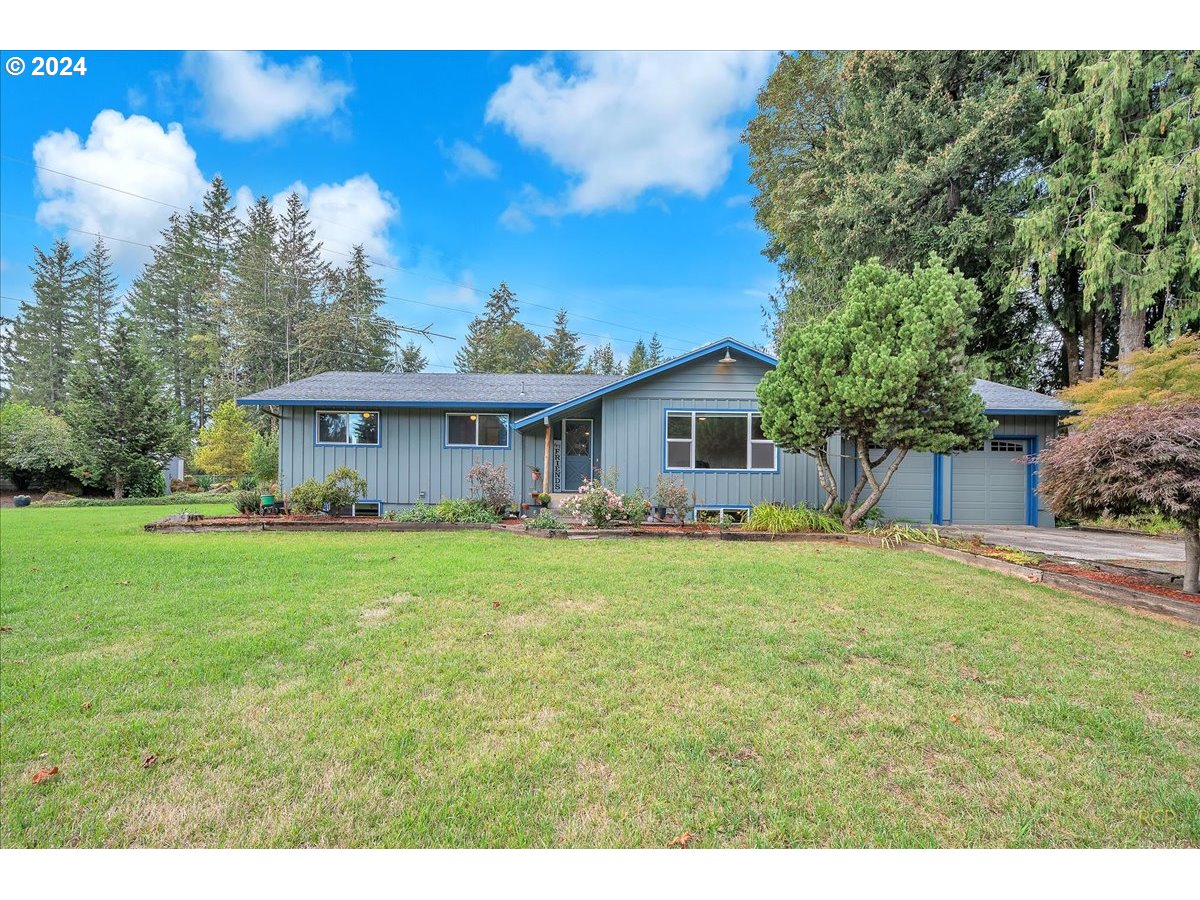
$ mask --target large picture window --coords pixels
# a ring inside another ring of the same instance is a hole
[[[761,416],[754,412],[722,412],[706,411],[668,411],[666,438],[666,469],[673,470],[769,471],[776,469],[776,447],[762,432]]]
[[[506,414],[470,413],[446,413],[446,447],[493,448],[507,448],[509,444],[509,420]]]
[[[356,445],[379,446],[379,413],[375,411],[342,411],[318,410],[316,414],[317,443],[332,445]]]

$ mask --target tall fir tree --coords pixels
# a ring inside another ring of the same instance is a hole
[[[82,292],[82,262],[75,258],[68,243],[60,239],[55,241],[48,253],[34,247],[35,262],[30,268],[34,278],[32,286],[33,302],[20,302],[18,317],[12,327],[11,348],[7,365],[11,379],[11,394],[14,399],[60,412],[64,409],[68,395],[68,374],[78,338],[83,305]]]
[[[587,374],[615,376],[625,373],[623,363],[615,356],[611,343],[607,342],[592,349],[583,371]]]
[[[414,374],[422,372],[428,367],[428,361],[421,349],[414,341],[410,341],[401,348],[398,366],[398,371],[403,373]]]
[[[1032,298],[1009,291],[1010,275],[1018,261],[1012,241],[1016,220],[1028,203],[1019,176],[1034,158],[1033,127],[1041,115],[1043,98],[1025,53],[1002,51],[858,51],[849,53],[805,53],[783,57],[759,97],[759,113],[747,128],[758,220],[771,239],[767,249],[789,280],[789,307],[794,301],[800,321],[841,305],[841,290],[854,263],[875,256],[906,271],[935,251],[977,283],[983,293],[971,353],[978,373],[1008,381],[1031,382],[1037,368],[1039,311]]]
[[[1164,334],[1200,323],[1200,254],[1197,250],[1200,231],[1200,118],[1194,110],[1200,96],[1200,55],[1193,51],[1062,51],[1038,55],[1047,100],[1038,136],[1044,141],[1044,165],[1029,174],[1025,182],[1036,195],[1032,208],[1019,224],[1018,236],[1037,264],[1036,275],[1044,294],[1054,289],[1049,277],[1061,272],[1064,259],[1077,266],[1084,307],[1110,310],[1118,321],[1118,353],[1121,360],[1146,345],[1148,311],[1158,306]]]
[[[382,281],[372,276],[364,247],[360,244],[353,248],[350,259],[344,267],[331,270],[329,280],[329,301],[321,306],[301,336],[302,345],[310,338],[309,329],[326,336],[321,346],[313,348],[312,353],[303,352],[306,374],[333,369],[353,368],[369,371],[391,371],[396,365],[394,350],[399,331],[395,323],[380,312],[385,302]],[[321,358],[321,349],[326,351],[327,360]]]
[[[626,374],[631,375],[636,374],[650,367],[649,356],[646,346],[640,338],[635,344],[633,349],[630,354],[626,367]]]
[[[192,338],[191,351],[201,366],[205,397],[204,419],[220,403],[233,397],[241,386],[235,376],[231,348],[232,312],[229,295],[232,282],[232,269],[240,225],[232,195],[219,174],[212,181],[202,200],[200,207],[189,215],[196,240],[200,302],[199,311],[203,323]]]
[[[129,319],[116,319],[109,339],[97,347],[94,357],[82,358],[72,367],[69,382],[70,398],[64,414],[71,428],[70,443],[77,462],[75,473],[86,483],[107,485],[115,498],[122,498],[129,484],[149,467],[160,467],[182,446],[173,404],[159,377],[159,373],[136,340]]]
[[[519,311],[514,294],[503,280],[489,297],[484,312],[471,321],[463,345],[456,355],[456,367],[459,372],[516,373],[531,373],[539,370],[544,347],[541,337],[515,320]]]
[[[318,240],[308,212],[298,194],[293,191],[287,199],[285,209],[280,218],[277,267],[282,295],[279,339],[283,341],[283,364],[285,379],[291,382],[311,367],[300,355],[300,332],[314,317],[325,300],[325,292],[329,279],[329,267],[321,258],[322,243]]]
[[[654,332],[648,346],[648,358],[647,356],[648,367],[653,367],[658,365],[665,361],[665,357],[662,344],[656,332]]]
[[[80,312],[78,326],[78,342],[83,343],[101,343],[107,338],[117,306],[118,280],[113,271],[110,253],[102,238],[98,237],[82,263],[80,271]]]
[[[235,376],[248,392],[252,392],[277,385],[285,381],[286,369],[280,326],[284,319],[286,296],[282,280],[277,269],[279,224],[268,198],[261,195],[248,210],[246,224],[239,232],[233,249],[229,291],[232,362]]]
[[[569,330],[566,309],[561,309],[556,313],[553,331],[546,337],[546,348],[541,371],[552,374],[573,374],[579,372],[585,357],[586,350],[577,333]]]

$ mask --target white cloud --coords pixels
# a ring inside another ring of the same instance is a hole
[[[534,218],[538,216],[556,216],[562,213],[560,205],[547,198],[531,185],[527,183],[522,186],[520,193],[508,205],[499,218],[500,225],[511,231],[521,233],[528,232],[534,228]]]
[[[311,222],[319,240],[325,243],[323,250],[325,260],[335,265],[343,265],[352,246],[361,243],[371,260],[393,266],[396,261],[390,249],[389,228],[398,219],[400,211],[398,201],[390,192],[381,189],[371,176],[364,173],[337,184],[322,184],[310,189],[303,182],[297,182],[274,196],[272,204],[278,215],[283,213],[289,193],[296,192],[309,208]],[[239,206],[250,196],[248,191],[238,190]]]
[[[327,118],[340,110],[352,87],[345,82],[323,78],[321,60],[314,56],[305,57],[292,65],[274,63],[258,52],[244,51],[187,53],[184,63],[184,73],[198,84],[202,92],[206,121],[226,138],[245,140],[267,135],[296,120],[315,120]]]
[[[541,151],[574,178],[562,207],[566,212],[589,212],[611,207],[629,207],[647,189],[703,197],[723,182],[731,165],[731,149],[738,137],[740,123],[731,123],[729,117],[749,104],[772,66],[773,54],[766,52],[607,52],[574,55],[574,71],[564,74],[553,59],[512,67],[509,80],[494,93],[487,106],[486,121],[500,124],[524,146]]]
[[[477,147],[461,140],[455,140],[450,146],[443,146],[439,141],[439,147],[442,153],[451,163],[453,167],[450,173],[451,178],[474,178],[493,179],[497,177],[499,169],[498,164]]]
[[[96,115],[85,142],[70,129],[45,134],[34,144],[33,157],[38,166],[37,187],[42,198],[36,213],[37,222],[48,229],[62,226],[147,244],[154,243],[173,209],[139,197],[144,197],[185,208],[199,201],[207,185],[196,163],[196,155],[179,124],[171,123],[166,128],[139,114],[126,117],[111,108]],[[124,242],[109,241],[115,261],[123,264],[144,260],[149,251]],[[128,193],[97,186],[103,184]]]

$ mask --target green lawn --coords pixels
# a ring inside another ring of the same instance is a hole
[[[150,535],[139,528],[163,508],[4,510],[0,515],[2,613],[2,843],[7,846],[661,846],[690,830],[698,846],[1200,845],[1200,634],[1197,630],[1033,586],[930,555],[827,545],[633,541],[542,541],[495,533]],[[35,787],[31,774],[50,764],[61,774]]]

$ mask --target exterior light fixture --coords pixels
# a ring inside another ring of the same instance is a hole
[[[726,348],[725,354],[723,358],[718,361],[721,364],[730,364],[736,361],[732,356],[728,348]]]

